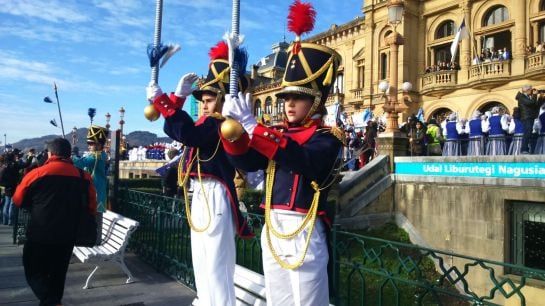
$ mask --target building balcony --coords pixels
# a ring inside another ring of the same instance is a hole
[[[345,96],[344,93],[340,93],[336,92],[338,93],[330,94],[329,93],[328,97],[326,101],[326,105],[330,105],[335,103],[338,102],[343,105]]]
[[[506,83],[509,82],[511,75],[511,60],[504,60],[502,61],[498,61],[484,62],[480,64],[475,64],[471,66],[470,65],[468,82],[471,87],[481,89],[491,89]]]
[[[440,71],[432,72],[424,74],[421,78],[421,82],[422,94],[434,96],[442,96],[446,94],[455,90],[457,83],[457,78],[458,70],[442,70]]]
[[[542,77],[543,73],[544,71],[545,73],[545,52],[540,52],[532,54],[526,56],[526,64],[525,66],[526,70],[525,72],[527,77],[537,76]]]
[[[363,88],[360,88],[356,89],[351,89],[348,94],[345,98],[345,104],[356,106],[363,105],[364,97],[364,90]]]

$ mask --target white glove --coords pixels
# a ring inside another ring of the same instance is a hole
[[[192,85],[200,78],[194,73],[188,73],[181,77],[178,84],[174,94],[178,97],[186,97],[190,95],[191,95],[194,90]]]
[[[153,81],[151,81],[146,89],[147,100],[153,103],[154,99],[159,96],[162,95],[162,91],[158,84],[157,84]]]
[[[222,115],[225,117],[230,117],[239,122],[243,127],[246,132],[250,135],[252,135],[254,129],[257,125],[257,122],[252,112],[252,106],[250,94],[246,93],[239,92],[237,97],[229,95],[226,96],[222,111]]]

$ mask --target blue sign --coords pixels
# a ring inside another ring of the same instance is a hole
[[[471,162],[467,163],[444,162],[440,163],[428,162],[402,162],[395,164],[395,173],[403,175],[443,176],[452,177],[484,177],[509,178],[545,179],[545,163],[541,162],[537,163],[502,163],[498,162],[484,163]]]

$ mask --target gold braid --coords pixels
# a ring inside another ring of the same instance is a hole
[[[178,166],[178,181],[183,190],[184,200],[186,215],[189,225],[192,230],[196,232],[204,232],[209,228],[211,221],[210,207],[209,206],[208,198],[204,192],[204,187],[202,182],[201,169],[201,162],[208,162],[214,158],[218,151],[221,140],[218,140],[218,143],[214,152],[211,157],[205,160],[201,160],[199,157],[199,148],[196,149],[195,156],[189,161],[187,165],[185,174],[184,175],[182,167]],[[191,169],[193,164],[197,159],[197,173],[202,192],[205,200],[205,205],[208,216],[208,221],[204,228],[197,228],[194,224],[192,220],[189,204],[188,194],[187,189],[187,182],[189,178]],[[182,164],[186,153],[187,148],[185,146],[182,155]]]
[[[303,263],[310,244],[310,240],[313,232],[318,209],[318,206],[320,194],[320,190],[319,185],[312,180],[311,185],[315,192],[314,193],[311,205],[302,223],[294,232],[287,234],[280,233],[274,229],[271,221],[270,214],[275,171],[275,164],[274,160],[270,160],[267,168],[266,187],[265,210],[265,232],[268,246],[275,261],[282,267],[286,269],[294,269],[302,265]],[[271,231],[277,238],[286,240],[293,238],[303,230],[309,222],[310,222],[308,235],[305,242],[305,246],[301,258],[294,263],[290,264],[282,260],[277,253],[272,244],[270,233]]]

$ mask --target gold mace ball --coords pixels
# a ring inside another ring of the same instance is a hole
[[[144,116],[150,121],[155,121],[160,117],[160,113],[159,112],[153,104],[148,104],[144,109]]]
[[[231,118],[227,118],[221,125],[220,130],[221,133],[224,138],[232,142],[238,140],[240,137],[244,132],[244,130],[241,124],[235,120]]]

